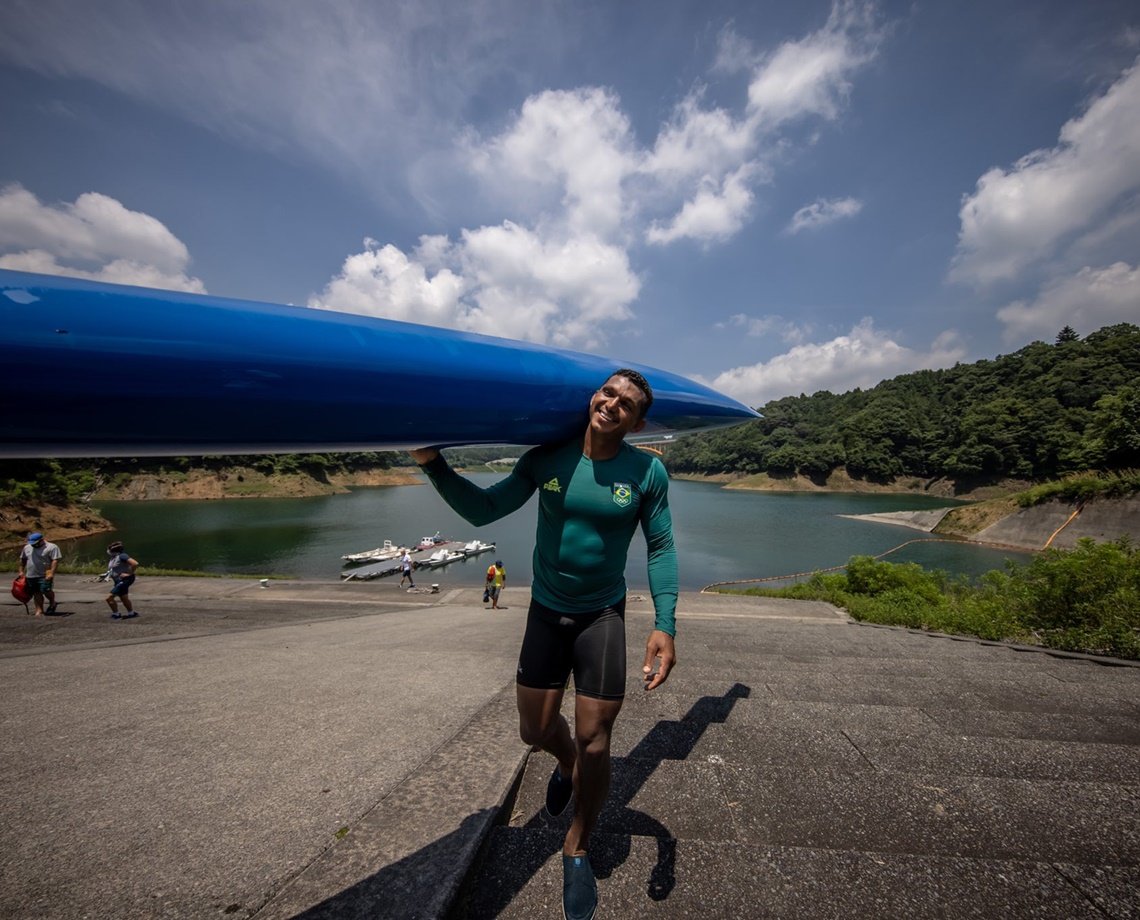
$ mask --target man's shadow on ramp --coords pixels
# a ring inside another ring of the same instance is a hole
[[[343,920],[384,917],[436,918],[451,904],[447,916],[453,920],[496,916],[511,903],[552,856],[560,852],[571,813],[551,820],[541,808],[518,830],[530,832],[514,837],[506,855],[497,851],[493,831],[462,885],[449,868],[473,860],[473,843],[494,816],[486,809],[467,816],[459,828],[309,908],[290,915],[297,920]],[[686,760],[710,724],[724,723],[738,700],[750,697],[750,687],[737,683],[721,696],[706,696],[697,700],[680,720],[659,720],[625,757],[614,757],[611,790],[599,822],[590,858],[597,876],[606,879],[629,858],[632,836],[654,837],[658,856],[647,883],[647,894],[654,900],[665,900],[674,888],[676,840],[668,828],[650,815],[630,807],[630,803],[664,760]]]
[[[670,830],[654,817],[629,805],[663,761],[687,759],[710,724],[724,723],[738,700],[750,697],[750,687],[736,682],[723,696],[705,696],[696,701],[680,720],[659,720],[626,756],[613,758],[611,790],[600,817],[591,849],[591,863],[598,878],[607,878],[630,857],[632,837],[653,837],[657,844],[657,858],[647,883],[647,895],[655,901],[666,900],[675,886],[676,839]],[[532,832],[521,839],[522,846],[511,846],[508,860],[498,861],[493,836],[490,848],[485,848],[481,865],[477,864],[449,918],[498,916],[554,854],[561,852],[562,842],[571,819],[570,809],[557,819],[552,819],[540,808],[519,830]]]

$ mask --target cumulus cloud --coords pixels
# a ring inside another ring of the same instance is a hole
[[[544,191],[565,211],[564,221],[573,232],[608,235],[618,230],[624,217],[622,184],[638,165],[630,126],[616,95],[598,88],[585,88],[569,91],[547,91],[528,98],[508,130],[484,143],[472,140],[469,149],[471,167],[487,186],[493,186],[501,201],[529,196],[541,205]]]
[[[675,108],[670,118],[659,131],[652,150],[648,152],[640,168],[642,173],[654,179],[666,188],[683,188],[691,183],[738,169],[742,163],[749,162],[756,152],[757,137],[755,125],[723,108],[702,108],[702,93],[694,92],[686,96]]]
[[[874,25],[874,5],[839,1],[833,7],[827,22],[822,29],[800,40],[785,42],[756,68],[748,89],[748,116],[765,130],[808,115],[814,115],[830,120],[837,117],[851,90],[851,77],[855,70],[874,58],[883,35]]]
[[[1005,326],[1004,336],[1007,341],[1020,344],[1036,339],[1051,340],[1063,326],[1068,325],[1084,335],[1106,325],[1140,321],[1140,267],[1133,267],[1123,261],[1103,268],[1085,267],[1074,275],[1056,279],[1045,285],[1032,301],[1019,300],[1002,307],[996,315]]]
[[[339,274],[328,283],[321,295],[310,298],[308,305],[312,307],[443,326],[458,325],[460,300],[463,290],[463,280],[448,268],[441,268],[431,277],[425,265],[408,257],[404,252],[390,244],[382,246],[372,239],[365,239],[363,251],[346,257]],[[426,238],[420,243],[427,254],[423,260],[437,263],[446,256],[436,239]]]
[[[509,221],[502,225],[464,232],[457,243],[438,237],[424,237],[410,258],[396,247],[367,240],[365,250],[346,259],[340,274],[308,302],[309,306],[400,319],[569,347],[596,347],[604,342],[609,327],[631,317],[630,305],[641,288],[623,249],[594,237],[576,236],[554,241]]]
[[[646,238],[649,243],[665,244],[684,238],[691,238],[705,242],[725,240],[734,235],[744,224],[753,201],[753,195],[748,184],[749,166],[743,166],[718,182],[706,176],[698,191],[665,226],[654,222],[647,231]]]
[[[871,319],[865,318],[848,333],[826,342],[801,344],[766,362],[732,369],[721,374],[710,382],[713,387],[753,406],[760,406],[773,399],[825,390],[844,392],[857,387],[868,388],[897,375],[921,369],[948,367],[963,359],[965,351],[954,331],[941,333],[926,350],[916,350],[899,344],[888,334],[875,329]]]
[[[114,198],[94,192],[82,193],[74,203],[44,204],[33,194],[17,184],[0,189],[0,268],[74,277],[118,283],[204,293],[203,282],[186,274],[190,258],[187,247],[160,221],[150,215],[130,210]]]
[[[979,178],[974,193],[965,198],[961,208],[959,241],[949,276],[952,280],[981,285],[1018,279],[1028,269],[1064,258],[1066,248],[1082,235],[1113,222],[1134,223],[1140,189],[1140,61],[1124,73],[1109,89],[1090,103],[1084,113],[1063,125],[1056,147],[1030,152],[1008,169],[992,168]]]
[[[789,224],[785,229],[785,234],[793,235],[804,230],[816,229],[859,214],[864,204],[857,199],[848,197],[835,199],[818,199],[811,204],[797,210]]]

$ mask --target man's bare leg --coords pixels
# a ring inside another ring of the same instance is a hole
[[[527,744],[537,746],[558,759],[560,772],[565,776],[573,775],[576,759],[576,747],[567,722],[560,712],[564,689],[544,690],[515,685],[519,716],[521,740]]]
[[[577,754],[574,773],[575,807],[573,820],[564,842],[563,854],[569,856],[584,853],[588,848],[589,838],[608,794],[611,773],[610,746],[613,725],[622,706],[623,700],[602,700],[577,694],[575,702],[575,745]]]

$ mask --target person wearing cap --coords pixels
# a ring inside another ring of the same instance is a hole
[[[505,586],[505,571],[502,560],[497,560],[488,568],[487,577],[489,597],[491,601],[491,609],[499,609],[499,600],[502,590]]]
[[[46,613],[51,614],[56,612],[56,600],[53,588],[53,580],[62,555],[58,546],[47,541],[42,533],[34,532],[29,535],[20,555],[19,570],[25,577],[28,588],[32,593],[36,617],[45,615],[44,602],[46,596],[48,603]]]
[[[109,558],[107,577],[112,581],[112,588],[105,600],[111,610],[111,619],[124,619],[138,616],[138,612],[134,610],[128,591],[136,578],[136,571],[139,563],[125,552],[123,542],[115,541],[110,544],[107,551]],[[126,611],[120,615],[118,607],[120,602]]]
[[[656,620],[647,640],[642,672],[644,689],[653,691],[666,680],[676,661],[674,641],[678,587],[677,564],[668,499],[668,476],[660,460],[623,442],[626,435],[642,429],[654,397],[648,381],[633,369],[616,370],[589,399],[583,434],[526,451],[507,478],[484,489],[454,472],[436,448],[413,450],[411,455],[446,502],[472,525],[481,526],[513,513],[538,492],[539,502],[530,605],[515,678],[521,740],[551,754],[557,760],[547,785],[546,811],[557,817],[574,801],[573,817],[563,842],[563,915],[570,920],[589,920],[597,908],[597,887],[589,857],[590,837],[609,790],[611,733],[625,696],[626,667],[624,570],[632,537],[640,526],[648,550],[648,577]],[[575,687],[573,732],[560,709],[571,672]]]

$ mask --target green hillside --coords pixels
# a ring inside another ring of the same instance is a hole
[[[683,438],[666,451],[665,462],[671,472],[703,474],[739,473],[784,476],[798,473],[820,481],[841,466],[853,477],[884,483],[902,475],[960,480],[1049,479],[1078,470],[1140,467],[1140,326],[1121,324],[1100,329],[1081,340],[1067,326],[1052,344],[1036,341],[1014,353],[942,370],[926,370],[899,376],[873,387],[837,395],[827,391],[775,400],[759,408],[764,419],[728,430]]]

